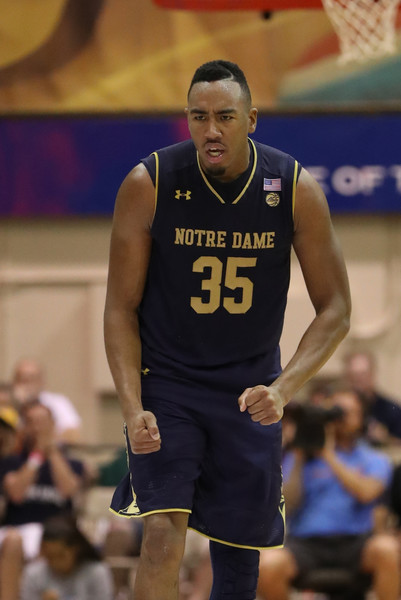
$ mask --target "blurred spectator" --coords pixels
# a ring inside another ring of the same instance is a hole
[[[139,555],[142,538],[143,524],[141,519],[137,519],[131,518],[123,519],[119,516],[109,512],[110,515],[107,529],[103,543],[103,554],[105,558],[110,559],[124,557],[135,557]],[[110,487],[114,489],[128,471],[127,456],[127,452],[125,446],[117,449],[110,461],[100,464],[98,468],[95,480],[95,485]],[[130,568],[114,566],[112,570],[115,590],[122,597],[126,594],[130,584]]]
[[[397,402],[381,393],[377,388],[377,367],[375,357],[367,351],[350,353],[345,357],[344,366],[344,376],[346,381],[360,396],[363,402],[365,414],[366,428],[366,437],[373,443],[377,445],[383,445],[401,442],[401,405]]]
[[[13,394],[15,399],[21,406],[30,401],[38,400],[52,411],[55,422],[56,430],[58,436],[61,441],[68,443],[73,443],[79,441],[80,437],[81,418],[71,401],[65,396],[60,394],[47,391],[44,388],[44,372],[42,367],[39,362],[34,359],[26,358],[19,361],[14,368],[13,379]]]
[[[310,380],[307,387],[308,389],[308,402],[312,404],[324,407],[331,405],[331,395],[333,391],[339,382],[338,378],[329,377],[329,376],[318,375]]]
[[[46,406],[37,401],[25,405],[21,412],[22,420],[23,447],[20,452],[4,457],[0,461],[0,476],[5,502],[5,508],[0,535],[1,550],[0,567],[0,599],[5,600],[17,600],[18,594],[19,579],[24,559],[32,559],[38,555],[43,525],[44,521],[51,516],[73,510],[73,501],[82,486],[84,469],[81,462],[67,458],[58,444],[52,414]]]
[[[401,533],[401,463],[397,463],[394,468],[392,480],[389,493],[389,498],[388,507],[391,512],[391,516],[395,519],[393,524],[399,536]]]
[[[74,520],[70,518],[60,517],[55,517],[48,520],[44,525],[41,547],[41,557],[26,566],[23,572],[20,600],[113,600],[113,589],[111,573],[109,568],[99,553],[78,528]]]
[[[282,420],[282,451],[284,456],[289,449],[291,449],[292,445],[296,432],[296,424],[294,416],[294,412],[298,404],[292,399],[284,408]]]
[[[128,472],[127,452],[124,446],[116,450],[115,454],[110,461],[100,464],[98,470],[96,484],[102,486],[110,486],[115,487]]]
[[[317,443],[314,453],[306,434],[298,434],[295,438],[292,451],[287,453],[283,462],[284,488],[288,518],[288,535],[283,549],[270,550],[261,552],[259,585],[258,592],[261,599],[278,600],[288,600],[291,585],[296,579],[319,567],[355,569],[355,574],[360,572],[372,575],[377,600],[398,600],[400,584],[399,549],[397,539],[388,533],[373,533],[374,521],[374,507],[381,499],[390,482],[392,469],[389,459],[382,453],[368,446],[361,438],[363,422],[363,412],[360,397],[350,388],[339,389],[332,394],[332,406],[329,419],[322,411],[322,423],[326,423],[323,444]],[[310,437],[320,441],[320,434],[310,431]]]
[[[185,600],[209,600],[210,594],[212,588],[213,578],[209,547],[209,540],[193,530],[188,530],[184,555],[181,567],[181,581],[180,588],[181,594]]]
[[[11,454],[16,450],[17,442],[17,430],[19,422],[19,416],[16,410],[11,406],[4,405],[0,404],[0,459]]]
[[[300,417],[304,406],[318,407],[315,411],[317,415],[320,408],[324,409],[330,407],[332,403],[330,397],[333,390],[338,383],[338,379],[319,375],[311,379],[304,388],[307,392],[306,398],[302,399],[293,399],[284,407],[284,411],[282,419],[282,437],[283,457],[286,453],[291,448],[297,431],[297,426],[296,422]],[[309,411],[310,415],[313,409],[313,407]]]
[[[12,388],[11,384],[4,382],[0,382],[0,407],[3,406],[12,406],[14,405],[13,400]]]

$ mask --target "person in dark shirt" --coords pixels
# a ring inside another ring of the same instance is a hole
[[[363,403],[365,414],[365,435],[370,442],[377,445],[401,444],[401,404],[393,399],[384,395],[377,387],[377,367],[376,360],[373,354],[367,351],[359,351],[348,354],[344,361],[344,377],[347,383],[352,386],[359,395]]]
[[[19,414],[11,404],[0,404],[0,460],[5,457],[15,452],[18,444],[18,436]]]
[[[28,560],[37,556],[39,552],[43,523],[49,518],[58,514],[72,512],[74,499],[84,482],[84,466],[80,461],[67,458],[62,448],[58,445],[52,413],[47,407],[37,401],[24,406],[22,413],[23,424],[22,429],[23,446],[20,452],[4,457],[0,462],[0,481],[5,501],[4,515],[0,532],[0,542],[2,546],[0,565],[0,597],[9,600],[18,600],[19,579],[24,560]]]

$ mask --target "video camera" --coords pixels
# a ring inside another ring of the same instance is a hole
[[[328,423],[341,420],[344,414],[343,410],[338,405],[328,409],[320,406],[304,404],[294,404],[287,405],[286,409],[288,409],[287,414],[296,423],[296,430],[294,438],[291,444],[291,448],[299,448],[303,450],[308,458],[312,457],[325,446],[325,427]]]

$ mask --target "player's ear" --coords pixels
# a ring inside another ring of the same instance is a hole
[[[248,133],[252,133],[256,130],[257,120],[257,112],[258,114],[257,108],[251,108],[249,112],[248,119],[249,123],[248,128]]]

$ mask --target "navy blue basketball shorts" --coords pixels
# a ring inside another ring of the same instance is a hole
[[[281,423],[265,426],[253,422],[249,414],[240,412],[237,397],[205,388],[149,376],[143,379],[142,397],[143,407],[155,414],[161,437],[161,450],[150,454],[132,454],[126,435],[129,473],[118,485],[112,499],[111,510],[125,517],[142,517],[153,513],[174,512],[189,512],[189,527],[215,541],[235,546],[256,549],[282,546],[284,534],[284,503],[282,495],[281,452]]]

